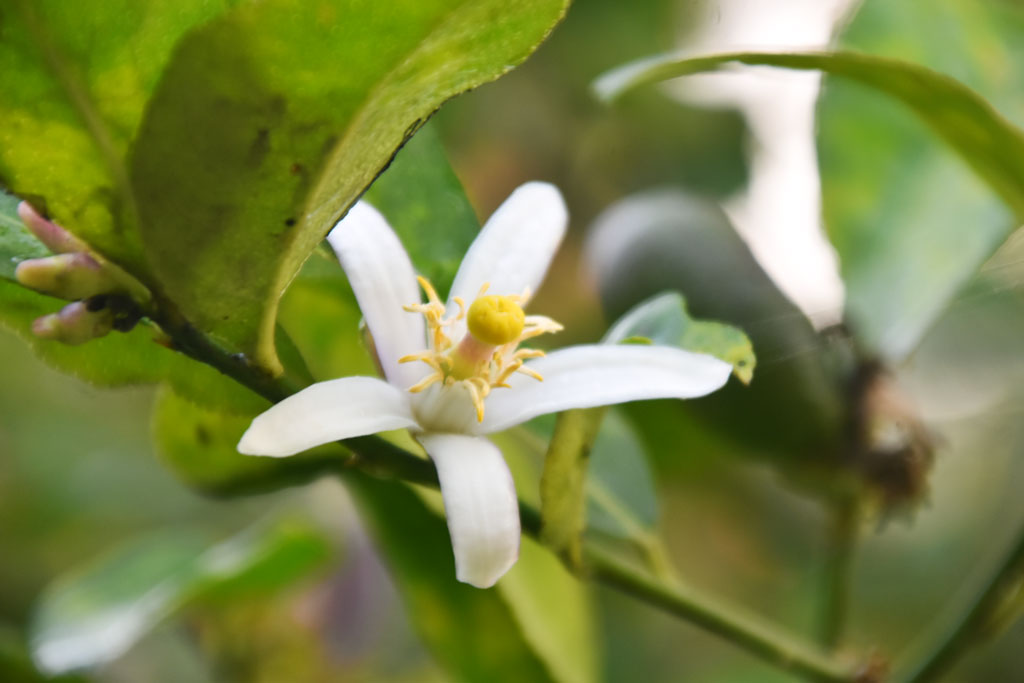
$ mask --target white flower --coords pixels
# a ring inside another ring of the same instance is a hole
[[[724,385],[732,368],[716,358],[667,347],[632,345],[583,345],[545,353],[517,348],[522,340],[562,328],[548,317],[524,315],[522,307],[540,283],[565,232],[568,214],[559,191],[551,185],[534,181],[517,189],[487,222],[461,264],[445,306],[424,279],[419,280],[429,299],[422,304],[412,263],[395,234],[376,210],[360,201],[328,236],[344,268],[361,308],[387,381],[368,377],[348,377],[317,383],[277,404],[256,418],[239,443],[240,453],[283,457],[328,442],[389,430],[408,428],[432,459],[438,472],[459,580],[480,587],[491,587],[518,558],[520,530],[517,499],[511,475],[499,450],[483,435],[515,426],[541,414],[643,399],[697,397]]]

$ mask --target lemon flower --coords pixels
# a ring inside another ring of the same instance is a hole
[[[442,303],[430,283],[416,276],[409,256],[382,216],[366,202],[357,203],[327,237],[348,277],[369,330],[386,380],[357,376],[316,383],[257,416],[237,446],[240,453],[283,457],[325,443],[387,430],[408,429],[431,458],[437,470],[459,580],[482,588],[491,586],[517,561],[520,539],[518,505],[512,477],[499,449],[485,436],[547,413],[644,399],[697,397],[724,385],[732,368],[716,358],[667,347],[635,345],[580,345],[547,353],[519,347],[521,342],[562,327],[547,317],[526,315],[523,309],[544,275],[566,230],[567,212],[559,191],[550,184],[534,182],[519,187],[490,218],[463,259],[446,303]],[[417,283],[428,299],[422,304]]]

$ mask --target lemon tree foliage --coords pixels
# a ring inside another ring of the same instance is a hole
[[[533,0],[517,3],[447,1],[389,3],[320,0],[296,11],[295,2],[82,2],[69,11],[66,3],[7,0],[0,10],[4,17],[0,67],[20,78],[4,80],[0,101],[0,180],[15,194],[32,200],[59,222],[141,279],[165,305],[175,307],[189,322],[272,373],[282,369],[274,352],[274,318],[279,296],[314,247],[421,124],[448,98],[500,75],[526,58],[565,12],[563,0]]]

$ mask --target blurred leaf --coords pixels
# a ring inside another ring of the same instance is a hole
[[[0,323],[18,334],[42,360],[54,368],[100,386],[114,386],[147,384],[167,380],[181,393],[204,405],[217,406],[230,411],[248,413],[265,409],[268,402],[215,370],[167,348],[158,342],[159,333],[143,323],[127,333],[113,333],[80,346],[70,346],[36,337],[31,332],[32,319],[60,309],[66,302],[37,293],[10,282],[0,280]]]
[[[817,70],[851,79],[890,95],[909,107],[986,180],[1020,218],[1024,216],[1024,133],[1004,118],[982,97],[958,81],[919,65],[888,58],[849,52],[830,53],[735,53],[687,59],[672,55],[652,58],[622,67],[604,75],[595,82],[595,90],[604,99],[612,99],[631,89],[670,78],[714,70],[732,62],[794,69]]]
[[[26,259],[43,257],[50,254],[49,250],[29,232],[17,214],[17,206],[20,200],[0,190],[0,278],[15,281],[15,270],[19,262]]]
[[[988,189],[980,177],[937,144],[906,109],[882,95],[846,81],[833,78],[824,91],[819,108],[819,145],[826,224],[839,254],[846,287],[848,317],[856,334],[894,360],[912,351],[944,307],[1020,221]],[[971,87],[1020,124],[1024,103],[1024,47],[1019,37],[1024,31],[1024,8],[1020,4],[958,0],[900,3],[871,0],[864,3],[842,37],[843,44],[856,49],[908,59],[951,75]],[[980,125],[967,119],[963,126]]]
[[[510,4],[496,0],[474,3],[445,0],[404,2],[398,12],[392,4],[325,0],[307,11],[297,11],[292,0],[241,4],[183,38],[159,85],[136,140],[131,166],[145,251],[164,290],[192,323],[222,339],[268,370],[278,369],[271,337],[279,295],[326,233],[389,162],[394,153],[446,99],[499,76],[526,58],[565,12],[565,0],[539,0]]]
[[[611,205],[592,223],[583,254],[596,279],[606,317],[615,320],[637,305],[668,290],[681,293],[693,318],[719,320],[746,333],[757,359],[757,375],[748,387],[736,381],[697,401],[646,402],[641,410],[625,409],[644,423],[638,430],[651,452],[677,459],[681,452],[693,452],[694,430],[714,430],[714,441],[731,442],[730,451],[739,447],[780,460],[824,462],[841,447],[845,438],[845,344],[818,334],[800,310],[773,284],[718,204],[678,190],[664,189],[631,195]]]
[[[190,604],[200,600],[250,597],[265,594],[288,584],[324,562],[330,550],[320,534],[304,524],[291,521],[257,525],[228,540],[211,547],[201,538],[185,532],[165,532],[142,538],[121,547],[78,572],[56,582],[42,594],[31,626],[34,657],[44,671],[55,673],[98,666],[121,656],[135,641],[160,622]]]
[[[365,197],[383,213],[400,238],[418,269],[442,293],[448,290],[465,253],[480,229],[479,221],[448,161],[446,153],[433,125],[428,123],[401,149],[389,167],[374,181]]]
[[[586,586],[566,570],[556,557],[529,538],[523,536],[518,563],[496,586],[519,625],[525,639],[547,666],[552,678],[561,683],[588,683],[600,680],[595,639],[595,621]]]
[[[865,117],[858,101],[864,93],[845,97],[840,108],[846,126],[824,127],[823,142],[826,178],[831,170],[856,164],[860,173],[871,173],[873,194],[862,191],[840,208],[826,210],[831,230],[840,236],[837,241],[849,290],[849,313],[856,331],[872,349],[898,359],[914,348],[928,325],[966,279],[1024,217],[1024,132],[997,112],[986,99],[961,82],[919,64],[854,52],[828,53],[738,53],[686,59],[671,55],[642,60],[607,73],[594,84],[599,95],[608,100],[639,86],[669,78],[717,69],[730,63],[825,71],[874,89],[904,104],[950,146],[1009,207],[1016,219],[991,206],[963,176],[931,163],[919,165],[917,173],[892,159],[906,160],[904,153],[921,144],[911,133],[909,145],[877,112]],[[862,235],[859,255],[844,247],[858,214],[860,222],[874,223],[866,241]],[[934,49],[949,53],[948,43],[933,40],[929,31],[911,32]],[[932,3],[918,6],[922,22],[936,11]],[[901,36],[906,34],[906,21],[899,24]],[[886,169],[897,176],[892,183]],[[879,146],[888,139],[897,144]],[[905,183],[907,177],[923,183]],[[869,43],[883,42],[872,36]]]
[[[278,317],[280,325],[286,330],[308,363],[313,376],[319,380],[351,375],[373,375],[378,373],[360,334],[361,312],[341,267],[333,253],[317,250],[307,261],[282,298]]]
[[[607,412],[590,453],[589,475],[586,484],[588,498],[587,515],[588,528],[625,539],[635,538],[643,534],[650,533],[655,529],[658,515],[658,501],[653,478],[645,454],[643,445],[627,421],[616,410]]]
[[[645,454],[645,445],[620,413],[621,408],[607,411],[590,451],[586,486],[587,504],[586,517],[587,529],[626,539],[652,530],[657,520],[658,504],[653,478]],[[536,480],[557,423],[557,415],[539,417],[525,425],[491,437],[501,448],[518,482],[531,482]],[[521,499],[533,504],[540,504],[525,485],[518,485]],[[644,402],[636,404],[645,410],[662,402]],[[664,401],[675,405],[679,401]],[[531,462],[533,467],[522,467]]]
[[[146,269],[137,228],[136,202],[125,161],[149,98],[181,35],[221,11],[226,3],[215,0],[87,0],[70,4],[59,0],[5,0],[0,5],[0,72],[7,74],[0,84],[0,179],[15,194],[31,200],[63,226],[83,238],[103,254],[141,277]]]
[[[582,563],[582,536],[585,526],[585,484],[589,455],[607,409],[606,407],[561,412],[557,417],[555,429],[546,452],[540,484],[541,512],[541,541],[554,552],[565,557],[574,567],[579,568]]]
[[[753,376],[756,360],[750,340],[742,331],[728,324],[711,321],[694,320],[689,315],[684,297],[676,292],[667,292],[651,298],[637,305],[618,320],[609,330],[603,340],[607,343],[620,343],[638,339],[660,345],[673,346],[698,353],[711,355],[733,365],[733,374],[745,384],[749,384]]]
[[[338,444],[328,444],[288,458],[255,457],[239,454],[235,446],[259,410],[246,414],[233,415],[199,406],[164,386],[158,393],[153,409],[152,426],[155,447],[160,460],[183,481],[193,488],[213,495],[239,495],[257,493],[309,482],[325,473],[337,470],[345,461],[345,450]]]
[[[356,499],[377,546],[388,564],[397,587],[404,600],[412,622],[427,646],[455,680],[509,682],[554,680],[514,619],[509,607],[497,589],[482,590],[457,582],[448,530],[443,519],[434,512],[406,485],[372,479],[357,471],[349,471],[343,479]]]

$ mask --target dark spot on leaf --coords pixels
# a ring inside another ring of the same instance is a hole
[[[296,223],[296,219],[294,218],[289,218],[284,221],[285,226],[291,227],[295,225]]]
[[[196,441],[201,445],[206,446],[211,443],[211,435],[208,429],[202,425],[197,425],[195,432]]]
[[[248,163],[253,166],[259,166],[270,151],[270,130],[266,128],[260,128],[257,132],[255,139],[250,144],[247,157]]]
[[[304,168],[302,164],[295,162],[290,167],[290,171],[293,175],[297,175],[303,172]]]

